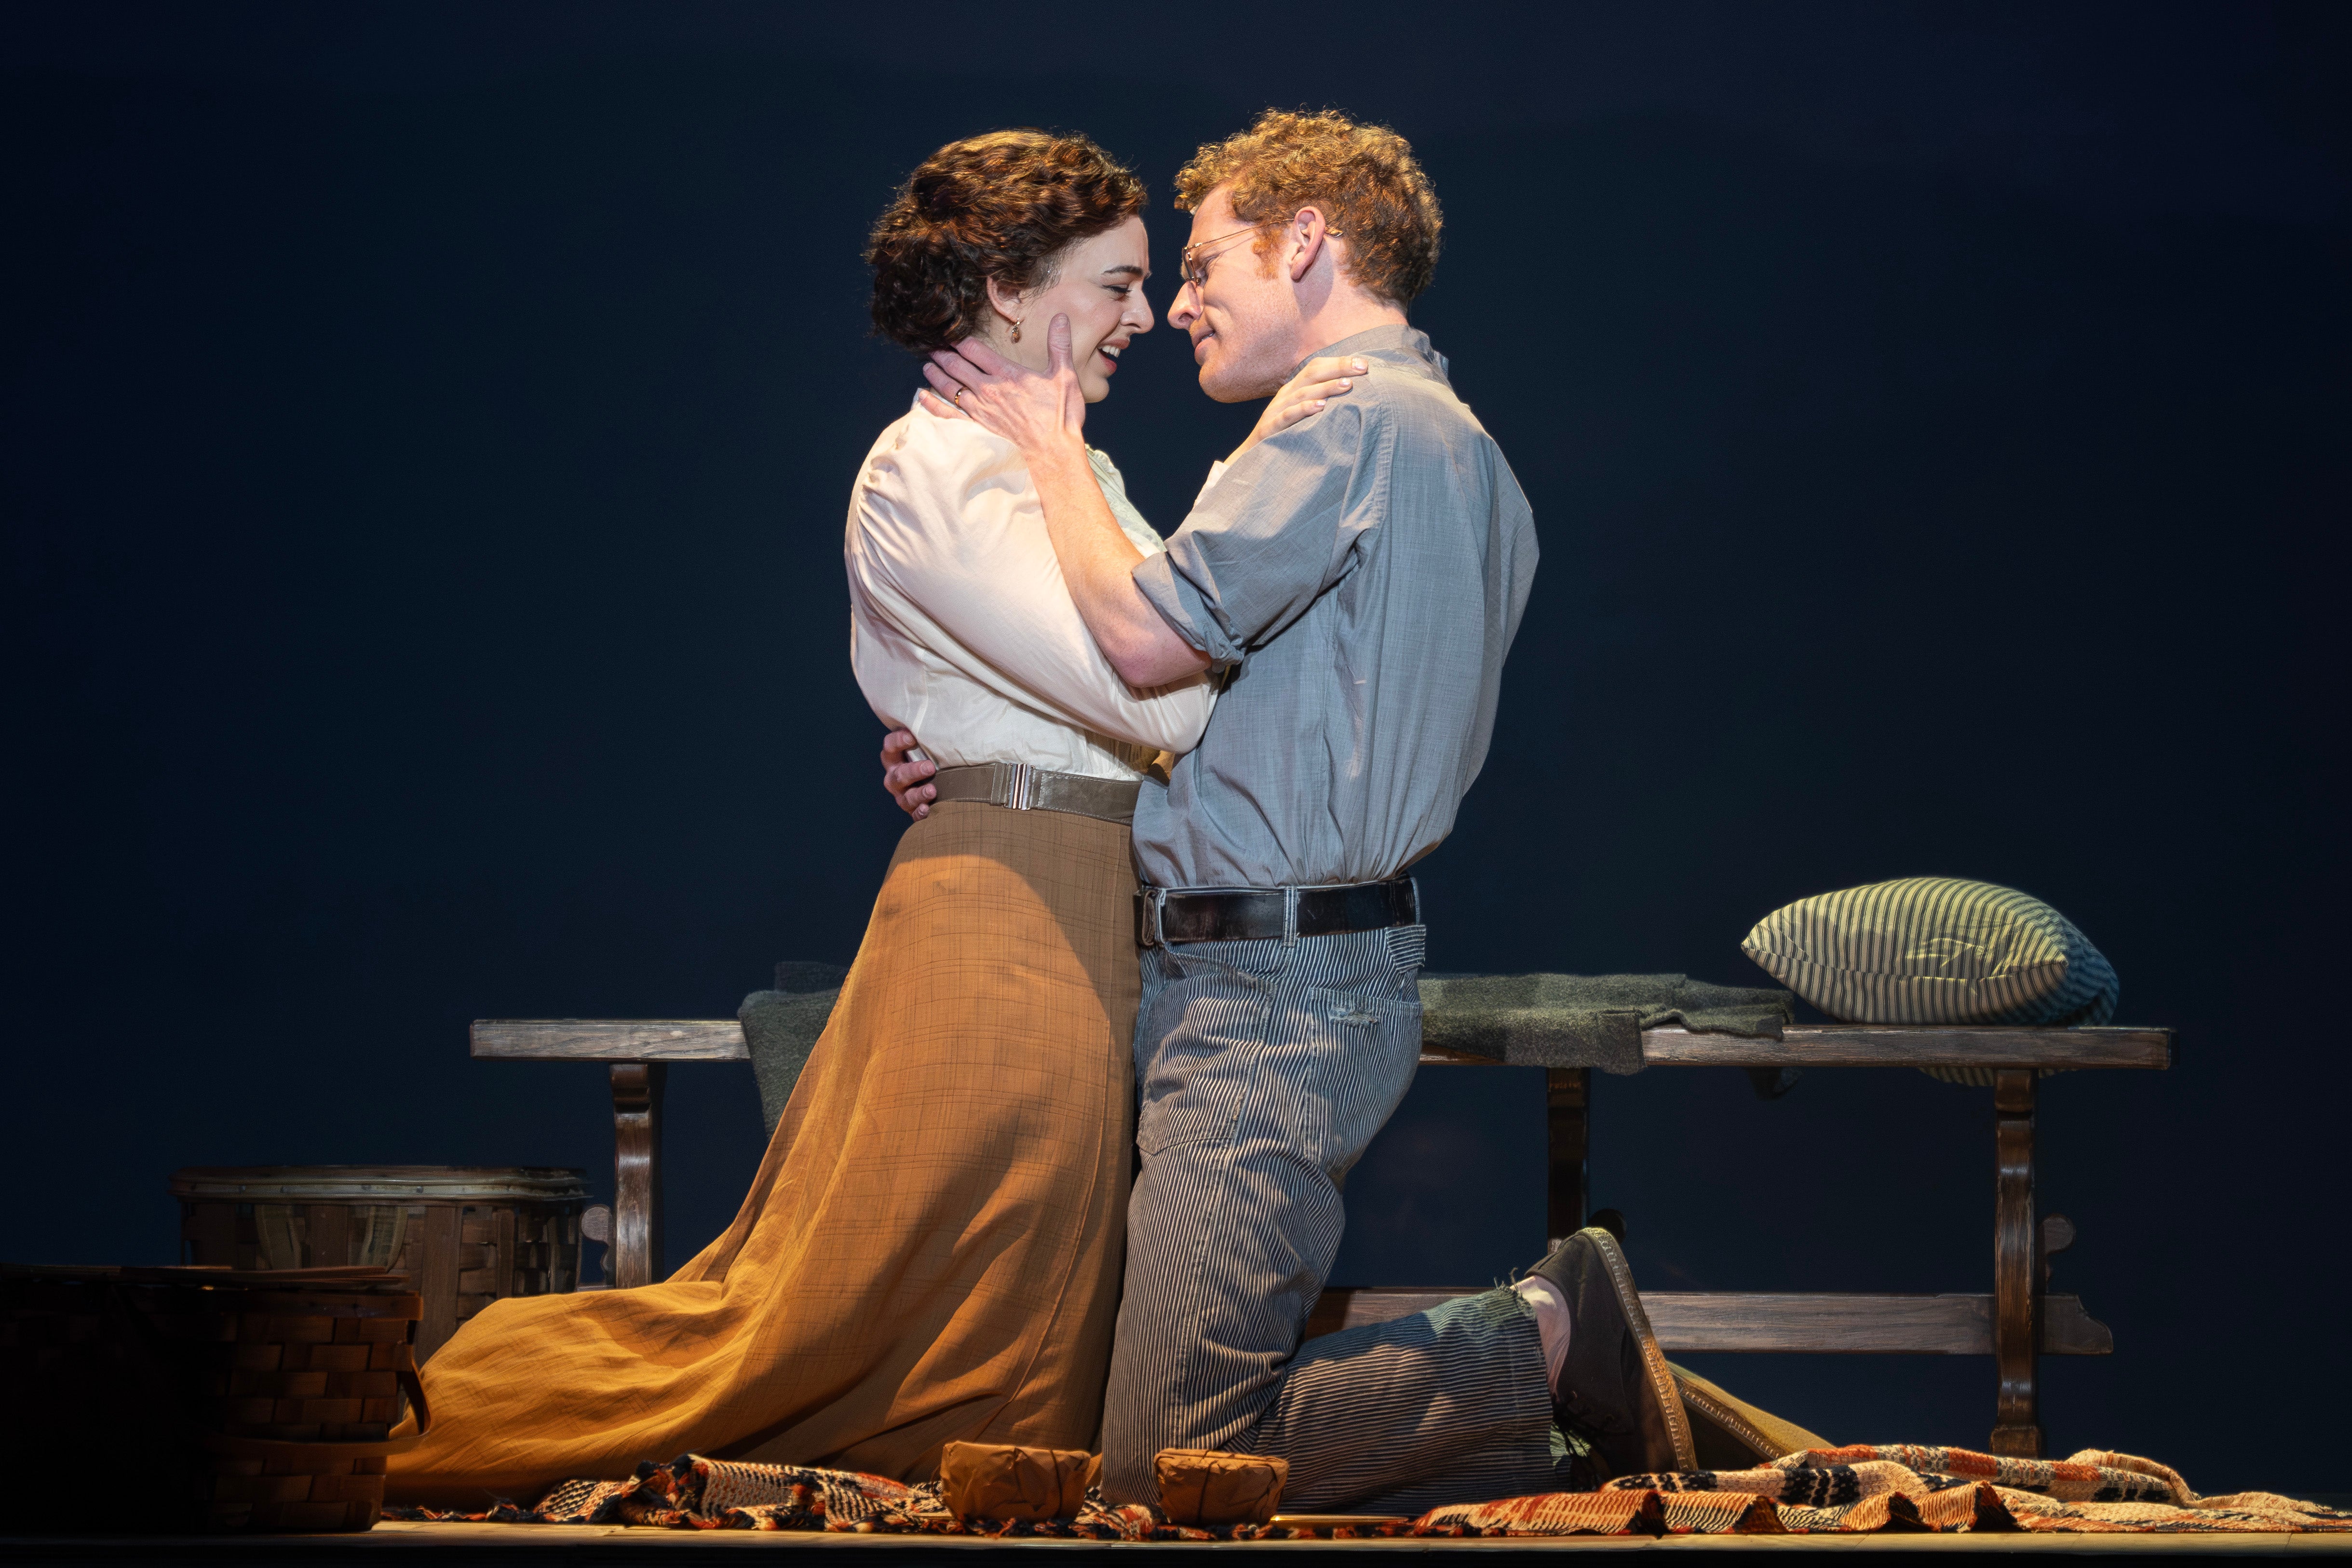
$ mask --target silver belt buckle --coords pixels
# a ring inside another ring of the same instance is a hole
[[[1009,776],[1005,781],[1003,805],[1019,812],[1032,809],[1034,796],[1036,770],[1030,764],[1017,763],[1004,765],[1009,768]]]
[[[1138,925],[1137,939],[1139,947],[1148,949],[1165,945],[1163,918],[1167,889],[1147,886],[1139,886],[1137,892]]]

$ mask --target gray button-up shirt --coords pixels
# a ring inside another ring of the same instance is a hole
[[[1444,840],[1489,747],[1504,659],[1520,620],[1538,556],[1530,508],[1498,447],[1451,388],[1444,362],[1422,332],[1399,324],[1360,333],[1319,352],[1365,357],[1374,369],[1326,409],[1259,443],[1224,471],[1160,553],[1134,567],[1137,584],[1177,631],[1230,677],[1200,745],[1178,762],[1165,788],[1147,782],[1133,819],[1134,852],[1145,882],[1169,888],[1267,888],[1370,881],[1395,875]]]

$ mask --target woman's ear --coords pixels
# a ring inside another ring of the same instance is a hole
[[[1022,294],[992,275],[985,279],[990,304],[1005,323],[1012,324],[1019,322],[1024,313]]]

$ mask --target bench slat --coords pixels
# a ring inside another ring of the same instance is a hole
[[[1789,1026],[1779,1041],[1664,1027],[1643,1032],[1644,1065],[1770,1067],[1843,1066],[2096,1068],[2162,1069],[2173,1065],[2174,1036],[2171,1030],[2111,1027],[2054,1028],[1939,1026]]]
[[[1661,1348],[1667,1352],[1876,1353],[1992,1354],[1992,1298],[1986,1294],[1916,1295],[1831,1293],[1645,1292],[1641,1299]],[[1470,1290],[1369,1288],[1326,1290],[1308,1322],[1309,1336],[1383,1321],[1427,1310]],[[2076,1296],[2052,1294],[2043,1299],[2042,1353],[2091,1355],[2113,1353],[2112,1333],[2086,1314]]]
[[[1665,1028],[1643,1032],[1644,1061],[1651,1066],[1816,1067],[1864,1066],[2014,1067],[2165,1068],[2172,1064],[2173,1036],[2170,1030],[2111,1028],[2052,1029],[1940,1026],[1795,1026],[1779,1041]],[[471,1028],[471,1056],[480,1058],[613,1060],[746,1060],[749,1057],[740,1025],[733,1019],[698,1020],[476,1020]],[[1491,1065],[1490,1059],[1454,1052],[1429,1051],[1421,1059],[1431,1064]]]
[[[732,1018],[714,1020],[477,1020],[470,1028],[471,1056],[477,1058],[678,1061],[749,1060],[749,1053],[740,1024]]]

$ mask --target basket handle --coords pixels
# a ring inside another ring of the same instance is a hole
[[[417,1416],[417,1430],[405,1436],[370,1440],[300,1440],[257,1438],[206,1433],[205,1445],[212,1451],[236,1457],[266,1458],[315,1456],[325,1453],[352,1458],[383,1456],[406,1452],[417,1447],[431,1431],[432,1418],[420,1377],[413,1361],[395,1371]]]

